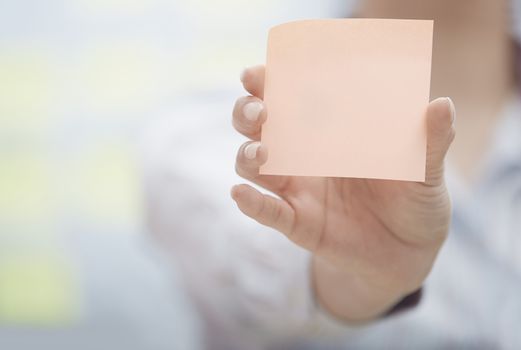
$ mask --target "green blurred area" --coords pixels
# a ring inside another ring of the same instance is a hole
[[[83,296],[86,281],[78,269],[79,260],[67,247],[67,240],[78,235],[134,235],[143,233],[144,227],[139,156],[139,135],[155,118],[170,114],[174,106],[187,99],[204,101],[236,94],[239,90],[239,73],[244,66],[264,62],[266,34],[270,26],[296,17],[303,5],[303,1],[243,0],[41,0],[0,1],[0,324],[51,326],[79,321],[85,308]],[[327,1],[317,3],[307,1],[307,13],[320,14],[316,9],[325,9]]]
[[[0,35],[0,324],[35,325],[58,325],[73,321],[81,315],[81,280],[61,243],[65,236],[74,234],[76,230],[89,229],[108,234],[136,234],[142,225],[141,195],[137,157],[137,135],[150,116],[161,112],[157,109],[177,93],[195,88],[219,86],[237,75],[237,68],[254,57],[251,51],[238,51],[231,41],[222,40],[211,45],[186,45],[178,38],[170,37],[172,29],[162,16],[163,11],[180,12],[185,16],[200,17],[201,12],[211,14],[212,18],[229,17],[232,8],[242,4],[236,0],[221,1],[197,0],[183,2],[146,0],[70,0],[39,3],[44,12],[37,14],[21,5],[11,4],[12,13],[3,16],[19,16],[21,22],[31,23],[34,15],[43,27],[30,30],[14,27]],[[251,1],[249,8],[265,9],[270,6],[269,1]],[[186,47],[179,51],[172,43],[177,41]],[[100,31],[100,23],[109,30]],[[143,30],[134,30],[138,24]],[[164,36],[158,35],[164,29]]]

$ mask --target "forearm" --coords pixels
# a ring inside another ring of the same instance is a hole
[[[366,323],[384,316],[388,312],[406,296],[415,290],[407,291],[390,283],[383,283],[380,285],[369,285],[358,275],[335,268],[320,258],[313,257],[311,270],[312,276],[312,283],[315,296],[321,307],[337,318],[347,323],[356,325]]]

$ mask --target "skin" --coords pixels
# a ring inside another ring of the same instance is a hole
[[[481,157],[488,147],[491,134],[506,102],[512,95],[516,87],[516,49],[510,34],[511,25],[510,2],[515,0],[457,0],[360,0],[360,5],[356,12],[360,17],[426,19],[435,19],[435,29],[431,97],[450,96],[459,110],[456,125],[458,135],[448,155],[452,166],[470,185],[478,179]]]
[[[426,183],[362,179],[271,176],[259,176],[259,168],[267,159],[267,150],[259,143],[261,126],[268,116],[264,108],[256,120],[248,119],[244,112],[248,110],[247,104],[262,103],[264,84],[264,66],[256,66],[245,70],[241,77],[244,87],[251,95],[237,99],[233,114],[233,124],[237,131],[251,139],[238,150],[236,165],[237,174],[276,195],[263,194],[249,185],[244,184],[233,187],[231,195],[242,212],[262,224],[274,228],[284,234],[294,243],[313,253],[311,272],[315,296],[322,307],[338,318],[352,324],[365,323],[379,317],[395,305],[400,299],[421,287],[435,262],[437,254],[448,234],[451,214],[450,198],[444,180],[444,166],[447,152],[455,137],[455,107],[450,99],[440,98],[431,102],[426,111],[428,134]],[[456,166],[462,174],[471,174],[475,169],[460,158],[478,159],[480,148],[466,146],[487,136],[494,123],[498,108],[512,91],[512,48],[505,23],[507,14],[504,1],[476,0],[472,1],[426,0],[365,0],[356,13],[362,17],[407,18],[434,18],[439,27],[435,35],[433,94],[437,95],[444,91],[451,92],[459,104],[458,122],[464,125],[472,118],[483,119],[483,127],[466,129],[454,158]],[[480,60],[469,65],[467,53],[480,54]],[[469,87],[461,79],[467,79],[483,85]]]

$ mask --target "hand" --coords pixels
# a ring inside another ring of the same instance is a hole
[[[242,212],[262,224],[280,231],[296,244],[313,253],[313,279],[315,295],[322,306],[338,317],[351,322],[363,322],[380,316],[402,298],[420,287],[430,271],[440,248],[448,234],[451,212],[450,200],[444,180],[444,158],[455,134],[453,126],[454,107],[450,99],[444,98],[432,101],[427,110],[428,138],[426,176],[425,183],[347,178],[324,178],[259,175],[259,168],[267,159],[267,150],[259,142],[262,124],[268,116],[263,104],[264,66],[258,66],[245,70],[242,77],[244,87],[252,95],[238,99],[233,112],[233,124],[237,131],[252,139],[239,149],[236,162],[236,171],[242,177],[266,189],[278,197],[262,193],[248,185],[237,185],[232,190],[232,197]]]

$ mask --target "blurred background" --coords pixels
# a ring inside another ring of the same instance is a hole
[[[239,74],[243,66],[264,62],[267,31],[273,25],[294,19],[341,16],[346,4],[341,0],[312,1],[308,0],[184,0],[0,0],[0,349],[48,348],[101,349],[197,349],[199,345],[197,317],[160,253],[148,242],[144,223],[139,152],[142,131],[181,104],[203,103],[219,99],[231,99],[239,93]]]

